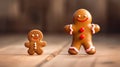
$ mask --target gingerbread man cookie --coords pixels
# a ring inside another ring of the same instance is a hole
[[[46,45],[46,42],[41,40],[43,39],[43,35],[41,31],[37,29],[33,29],[35,30],[31,30],[28,34],[28,38],[29,42],[25,42],[25,47],[29,48],[28,51],[29,55],[34,55],[32,54],[37,53],[39,55],[43,53],[43,51],[44,50],[40,49]]]
[[[74,24],[66,25],[65,27],[65,31],[69,33],[69,34],[73,36],[73,39],[72,44],[68,51],[68,53],[74,55],[78,54],[78,53],[80,49],[80,48],[82,44],[85,49],[86,53],[91,55],[95,53],[96,51],[95,47],[93,46],[92,39],[92,34],[94,34],[100,31],[100,29],[99,25],[95,24],[91,24],[92,20],[91,14],[85,9],[78,9],[73,15],[73,20]]]

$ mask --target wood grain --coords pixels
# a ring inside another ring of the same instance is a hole
[[[65,35],[45,35],[44,40],[47,41],[47,46],[45,47],[43,47],[44,53],[41,55],[32,55],[32,56],[27,54],[27,48],[24,47],[24,42],[27,41],[27,37],[26,39],[25,35],[9,35],[7,36],[2,36],[0,39],[0,67],[120,67],[120,40],[120,35],[98,35],[94,37],[93,38],[94,45],[96,46],[97,52],[95,55],[87,55],[85,52],[84,48],[82,47],[78,55],[69,55],[67,51],[71,43],[71,37],[69,37]]]

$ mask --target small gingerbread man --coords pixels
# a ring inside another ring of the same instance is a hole
[[[91,14],[85,9],[78,9],[73,15],[73,20],[74,24],[66,25],[65,27],[65,31],[74,37],[73,38],[72,44],[68,51],[68,53],[74,55],[78,54],[78,53],[80,49],[80,48],[82,44],[85,49],[86,53],[91,55],[95,53],[96,51],[95,47],[93,46],[92,39],[92,34],[94,34],[100,31],[100,29],[99,25],[95,24],[91,24],[92,20]]]
[[[32,54],[37,53],[39,55],[43,53],[43,51],[44,50],[40,49],[46,45],[46,42],[41,40],[43,39],[43,35],[41,31],[37,29],[33,29],[35,30],[31,30],[28,34],[28,38],[29,42],[25,42],[25,47],[29,48],[28,51],[29,56],[30,55],[34,55]]]

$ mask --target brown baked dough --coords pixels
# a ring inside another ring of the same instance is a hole
[[[37,53],[39,55],[43,53],[43,51],[44,50],[40,49],[46,45],[46,42],[41,40],[43,39],[43,35],[41,31],[37,29],[33,29],[35,30],[31,30],[28,34],[28,38],[29,42],[25,42],[25,47],[29,48],[28,51],[29,56],[30,55],[34,55],[32,54]]]
[[[74,55],[78,54],[78,53],[80,49],[80,48],[82,44],[85,49],[86,53],[91,55],[95,53],[96,51],[95,47],[93,46],[92,39],[92,34],[94,34],[100,31],[100,26],[96,24],[91,24],[92,20],[91,14],[85,9],[78,9],[73,15],[73,20],[74,24],[71,24],[67,25],[64,27],[66,32],[73,36],[73,39],[72,44],[68,51],[68,53]]]

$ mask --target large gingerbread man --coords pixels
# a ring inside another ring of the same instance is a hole
[[[85,9],[78,9],[73,15],[73,20],[74,24],[66,25],[65,27],[65,31],[69,33],[69,34],[73,36],[73,39],[72,44],[68,51],[68,53],[74,55],[78,54],[78,53],[80,49],[80,48],[82,44],[85,49],[86,53],[91,55],[95,53],[96,51],[95,47],[93,46],[92,39],[92,34],[94,34],[100,31],[100,29],[99,25],[95,24],[91,24],[92,20],[91,14]]]
[[[39,55],[43,53],[43,51],[44,50],[40,49],[46,45],[46,42],[41,40],[43,39],[43,35],[41,31],[37,29],[33,29],[35,30],[31,30],[28,34],[28,38],[29,42],[25,42],[25,47],[29,48],[28,51],[29,56],[30,55],[34,55],[32,54],[37,53]]]

